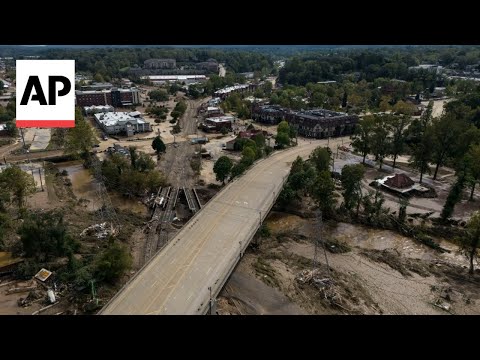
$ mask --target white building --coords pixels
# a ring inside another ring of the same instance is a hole
[[[99,113],[104,112],[102,113],[112,112],[114,111],[114,107],[109,105],[100,105],[96,106],[85,106],[84,109],[84,113],[87,115],[96,114],[94,113]]]
[[[183,82],[186,84],[197,83],[202,81],[206,81],[207,79],[205,75],[151,75],[147,76],[144,76],[140,79],[148,79],[155,84],[163,84],[171,82]]]
[[[127,136],[131,136],[137,133],[152,131],[150,123],[147,122],[141,117],[139,112],[106,112],[102,113],[97,113],[93,115],[98,125],[108,134],[126,134]]]

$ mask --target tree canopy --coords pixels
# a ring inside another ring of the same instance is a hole
[[[213,169],[214,172],[216,176],[216,181],[220,181],[224,184],[225,183],[225,179],[228,177],[233,166],[233,162],[232,161],[229,157],[225,156],[221,156],[215,163]]]

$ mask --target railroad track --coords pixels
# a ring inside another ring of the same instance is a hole
[[[168,226],[173,219],[173,214],[176,204],[178,197],[179,192],[180,188],[174,188],[171,193],[172,194],[168,202],[168,204],[163,214],[162,220],[160,224],[160,232],[158,237],[158,241],[156,245],[156,251],[157,251],[164,247],[168,242]]]
[[[200,210],[200,206],[192,190],[192,189],[184,187],[183,188],[183,189],[187,202],[189,208],[194,214],[198,211]]]

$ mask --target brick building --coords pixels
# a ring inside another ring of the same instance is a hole
[[[331,111],[323,109],[316,109],[296,111],[290,109],[286,109],[275,105],[258,105],[253,107],[252,112],[252,117],[255,121],[272,124],[277,124],[284,119],[296,130],[299,135],[309,137],[321,139],[322,138],[344,136],[352,134],[358,119],[358,115],[349,115],[345,113]]]
[[[144,61],[144,68],[147,69],[175,69],[176,67],[176,60],[174,59],[160,59],[156,58],[158,59],[149,59]]]
[[[80,91],[76,91],[76,105],[83,107],[87,106],[91,106],[110,105],[115,107],[119,107],[139,104],[140,102],[139,90],[135,88],[125,89],[113,88],[109,90],[100,90]]]

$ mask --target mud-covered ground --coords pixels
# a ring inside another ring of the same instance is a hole
[[[294,314],[298,313],[315,314],[480,314],[480,275],[478,270],[473,277],[467,274],[467,259],[457,251],[456,246],[443,240],[440,244],[452,252],[441,253],[391,231],[371,229],[363,226],[343,223],[325,223],[320,233],[316,219],[304,219],[294,215],[272,212],[266,222],[271,232],[270,236],[260,237],[254,242],[237,267],[219,297],[217,311],[221,314]],[[314,238],[320,234],[326,245],[326,252],[321,246],[317,248],[317,285],[312,281],[302,282],[297,279],[303,270],[312,270],[315,251]],[[251,295],[253,286],[256,290],[255,296]],[[260,279],[265,286],[256,285]],[[330,270],[326,265],[326,261],[330,264]]]

